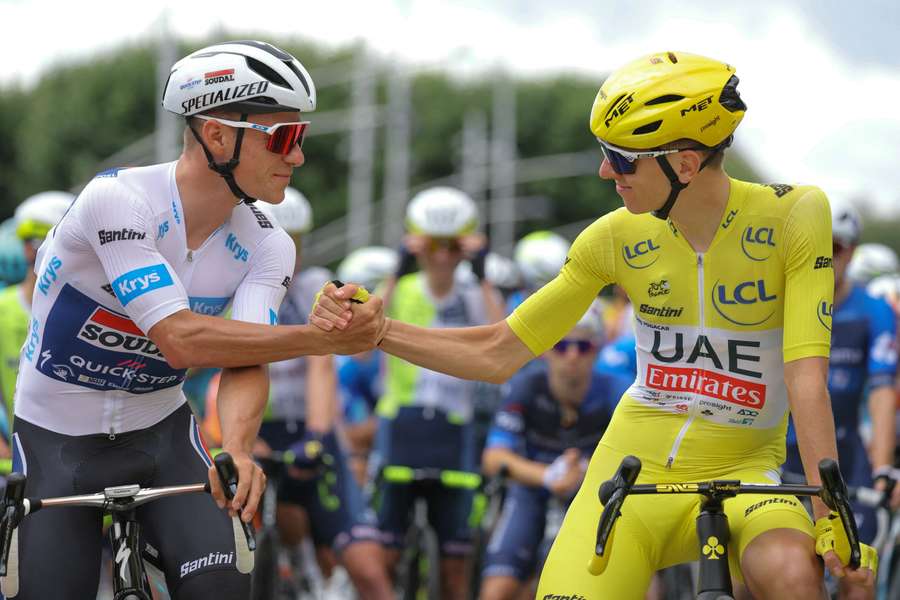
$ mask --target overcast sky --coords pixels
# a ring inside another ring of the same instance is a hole
[[[640,55],[660,50],[682,50],[708,55],[735,65],[749,110],[739,130],[738,145],[770,182],[817,183],[833,197],[866,197],[882,209],[900,214],[900,54],[897,37],[900,26],[900,2],[861,0],[852,3],[827,0],[755,0],[751,2],[685,3],[632,0],[344,0],[275,2],[147,0],[135,3],[86,0],[76,3],[0,0],[0,21],[5,25],[0,45],[4,57],[0,85],[12,80],[30,83],[51,63],[80,58],[138,36],[152,36],[164,10],[175,33],[194,38],[217,29],[303,36],[336,46],[360,39],[379,54],[407,62],[440,65],[468,73],[501,65],[524,75],[571,71],[597,77]]]

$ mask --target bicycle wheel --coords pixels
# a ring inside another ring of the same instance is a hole
[[[277,532],[273,529],[266,528],[259,531],[256,537],[257,548],[255,552],[255,565],[251,575],[251,600],[273,600],[276,596],[279,578],[278,567],[278,554],[280,546]]]

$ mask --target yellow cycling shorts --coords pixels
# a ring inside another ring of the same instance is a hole
[[[675,564],[697,560],[699,552],[695,521],[698,514],[700,497],[696,495],[636,495],[627,497],[617,524],[609,562],[603,574],[595,576],[588,573],[587,566],[595,547],[597,525],[602,509],[598,496],[599,484],[612,477],[624,455],[601,442],[594,453],[584,483],[569,509],[543,569],[536,599],[541,600],[642,600],[654,572]],[[744,494],[723,502],[731,536],[727,551],[732,576],[740,578],[739,558],[748,544],[758,535],[770,529],[787,528],[800,530],[814,538],[812,521],[802,504],[793,496]],[[730,472],[716,473],[688,473],[644,467],[637,483],[693,482],[713,479],[735,479],[750,483],[777,483],[777,473],[763,466],[744,465]]]

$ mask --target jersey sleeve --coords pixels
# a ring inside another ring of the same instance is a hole
[[[231,319],[261,324],[277,325],[279,308],[290,283],[295,261],[295,248],[292,240],[284,231],[278,231],[268,236],[261,242],[250,269],[235,292],[232,315]]]
[[[898,359],[896,341],[896,317],[894,311],[887,302],[880,298],[871,298],[869,314],[869,336],[870,344],[868,354],[868,384],[870,388],[885,386],[893,387],[897,368]]]
[[[572,245],[564,265],[558,276],[524,301],[506,320],[511,329],[537,357],[551,347],[571,330],[586,311],[601,289],[614,281],[614,269],[615,265],[612,234],[610,223],[612,215],[607,215],[593,223],[578,236]]]
[[[830,208],[824,193],[816,188],[811,188],[798,199],[790,212],[785,225],[785,283],[783,349],[784,362],[810,357],[828,357],[830,349],[831,317],[833,303],[834,275],[832,265],[832,245]]]
[[[152,214],[146,201],[135,191],[113,178],[98,178],[90,183],[76,201],[83,234],[98,258],[116,296],[131,319],[145,333],[161,320],[177,311],[190,308],[186,292],[171,266],[158,250],[155,240],[155,227]]]
[[[521,372],[518,376],[514,377],[505,388],[503,401],[495,416],[487,437],[485,445],[486,448],[504,448],[519,453],[524,453],[525,403],[527,399],[527,391],[530,386],[531,378]]]

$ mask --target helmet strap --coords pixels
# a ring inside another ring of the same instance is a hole
[[[678,197],[681,191],[688,186],[688,183],[681,183],[677,175],[665,156],[657,156],[656,159],[662,170],[669,180],[671,188],[667,199],[663,205],[658,209],[651,212],[653,216],[662,220],[666,220]]]
[[[662,170],[669,180],[671,188],[669,195],[665,203],[659,209],[652,211],[653,216],[663,220],[667,219],[681,191],[689,185],[689,183],[682,183],[669,162],[665,156],[657,156],[656,159]],[[700,164],[698,172],[702,171],[710,162],[725,146],[718,144]],[[730,143],[731,137],[726,140],[726,145]]]
[[[200,136],[191,124],[190,117],[187,116],[188,126],[195,138],[199,143],[208,161],[208,167],[222,177],[225,181],[233,195],[238,198],[238,204],[242,202],[248,204],[255,202],[256,200],[245,193],[237,184],[233,172],[240,162],[239,158],[244,132],[244,128],[238,128],[234,151],[231,159],[226,162],[215,162],[214,158]],[[248,114],[241,114],[240,121],[247,121]]]

